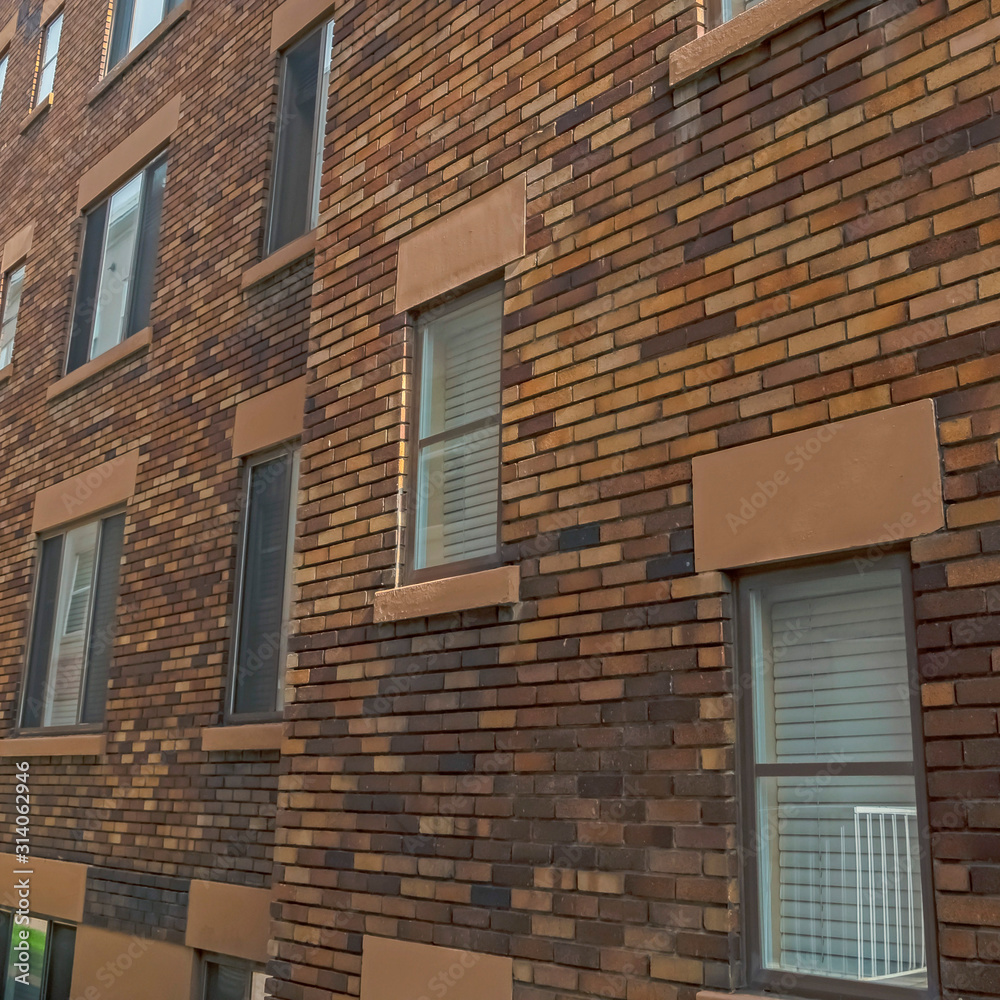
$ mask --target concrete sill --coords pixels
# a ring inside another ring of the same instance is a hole
[[[100,756],[105,753],[107,738],[105,733],[84,733],[46,736],[29,736],[0,739],[0,758],[20,758],[46,756]]]
[[[669,83],[675,86],[755,46],[767,37],[776,33],[817,10],[832,4],[833,0],[762,0],[757,5],[743,12],[672,52],[669,57]]]
[[[316,230],[307,233],[276,251],[246,270],[241,277],[241,289],[245,289],[264,281],[280,271],[315,251],[316,245]]]
[[[192,6],[192,0],[185,1],[168,13],[152,32],[140,42],[125,56],[92,88],[87,97],[87,103],[91,104],[96,100],[119,79],[152,48],[158,43],[160,39],[178,23],[189,14]]]
[[[496,568],[443,579],[414,584],[376,593],[374,603],[374,622],[379,623],[397,621],[516,603],[519,599],[519,566],[504,566]]]
[[[30,126],[43,117],[53,104],[54,95],[51,93],[38,104],[23,118],[19,128],[21,134],[25,133]]]
[[[46,400],[52,400],[73,389],[122,360],[148,348],[152,340],[152,327],[147,327],[123,341],[119,344],[64,376],[50,386],[46,392]]]
[[[13,364],[12,362],[0,369],[0,385],[10,379],[13,373]]]
[[[283,724],[279,722],[269,723],[206,727],[201,730],[202,751],[217,752],[251,750],[280,750],[283,733]]]

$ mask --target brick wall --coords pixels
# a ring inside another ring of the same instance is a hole
[[[108,752],[105,758],[33,757],[33,851],[101,867],[89,887],[86,921],[131,933],[184,940],[183,910],[148,893],[150,885],[181,893],[191,877],[266,887],[270,882],[278,767],[278,752],[204,753],[200,744],[201,728],[220,722],[230,646],[230,623],[242,484],[240,466],[229,446],[236,403],[304,373],[313,263],[308,259],[244,293],[239,278],[259,258],[277,90],[276,61],[270,52],[270,19],[277,1],[196,0],[187,14],[101,95],[89,100],[100,75],[108,8],[107,0],[67,0],[52,108],[21,134],[39,40],[39,1],[2,0],[0,21],[26,11],[13,41],[0,110],[0,240],[34,222],[34,236],[18,323],[12,378],[1,386],[4,446],[1,452],[4,530],[0,539],[0,736],[13,732],[37,557],[30,516],[36,491],[138,447],[140,455],[137,490],[128,510],[116,646],[107,707]],[[50,403],[44,393],[63,373],[81,234],[76,209],[78,180],[150,114],[179,94],[183,96],[179,129],[171,141],[150,347]],[[0,764],[0,836],[12,843],[13,759]]]
[[[427,3],[337,4],[337,30],[310,357],[311,405],[303,454],[298,623],[276,859],[282,879],[272,993],[288,1000],[358,995],[363,933],[513,956],[516,1000],[568,997],[692,1000],[700,986],[741,986],[730,581],[720,573],[693,575],[691,458],[707,452],[923,398],[937,400],[948,529],[912,544],[942,982],[948,998],[1000,991],[997,787],[996,535],[1000,225],[1000,81],[997,1],[835,3],[676,88],[667,85],[668,52],[694,37],[699,11],[686,2]],[[503,560],[521,566],[521,604],[388,625],[372,624],[373,591],[394,585],[400,488],[412,419],[413,333],[392,305],[398,238],[521,173],[528,178],[528,255],[505,271],[503,487]]]

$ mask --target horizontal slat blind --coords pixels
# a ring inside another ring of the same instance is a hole
[[[421,358],[420,460],[418,466],[417,568],[452,563],[496,553],[499,494],[499,436],[502,294],[497,291],[471,296],[425,324]]]
[[[756,779],[761,842],[760,877],[766,963],[775,968],[855,979],[892,978],[898,983],[925,983],[919,858],[917,852],[914,779],[910,775],[877,774],[878,765],[912,761],[911,697],[901,575],[896,569],[860,574],[834,574],[760,586],[756,628],[761,641],[754,658],[756,761],[771,766],[767,776]],[[877,771],[873,776],[853,776],[844,769],[860,762]],[[815,767],[813,776],[780,772],[787,765]]]

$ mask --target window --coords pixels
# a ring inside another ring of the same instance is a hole
[[[71,371],[115,346],[123,340],[148,326],[152,301],[167,164],[165,158],[160,158],[126,183],[87,215],[67,369]]]
[[[21,722],[23,728],[66,727],[103,721],[114,635],[125,518],[124,512],[96,521],[92,521],[42,541]]]
[[[2,324],[0,324],[0,370],[11,363],[18,316],[26,267],[22,266],[9,272],[4,283],[2,302]]]
[[[53,91],[57,60],[62,28],[63,16],[61,12],[45,27],[38,85],[36,95],[36,106],[42,104]]]
[[[708,0],[708,27],[712,28],[732,19],[742,12],[758,5],[762,0]]]
[[[927,909],[932,896],[925,857],[926,808],[917,787],[920,722],[911,635],[907,572],[902,562],[861,574],[848,565],[754,575],[739,588],[745,637],[742,666],[747,682],[742,714],[746,840],[757,848],[746,853],[749,960],[753,987],[820,996],[909,997],[925,995],[934,982],[930,950],[934,926]]]
[[[70,1000],[70,989],[75,946],[75,928],[42,919],[4,911],[0,916],[0,938],[4,943],[3,953],[6,960],[2,1000]]]
[[[2,101],[2,94],[6,76],[9,56],[6,52],[0,59],[0,101]]]
[[[329,22],[318,28],[286,51],[282,56],[279,108],[266,253],[272,253],[317,226],[324,139],[333,41],[333,23]]]
[[[418,325],[419,355],[419,391],[416,452],[416,483],[411,551],[413,577],[440,575],[440,567],[454,573],[495,563],[498,556],[502,290],[494,287],[466,296],[422,318]]]
[[[248,462],[236,613],[234,669],[229,714],[242,717],[271,716],[281,710],[284,678],[283,667],[287,645],[287,626],[290,601],[291,563],[294,516],[293,490],[297,477],[297,455],[289,452],[258,457]]]
[[[266,974],[241,963],[220,960],[205,962],[205,981],[204,1000],[264,1000],[265,992]]]
[[[180,0],[119,0],[114,4],[113,19],[108,64],[109,70],[151,33],[170,11],[179,4]]]

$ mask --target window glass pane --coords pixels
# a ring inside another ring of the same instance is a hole
[[[136,176],[114,194],[110,200],[107,227],[98,287],[96,311],[91,342],[90,358],[96,357],[118,344],[122,338],[139,222],[143,175]]]
[[[154,291],[156,266],[158,261],[159,240],[165,184],[168,162],[164,159],[146,170],[147,178],[143,201],[141,230],[139,234],[131,308],[126,329],[126,336],[133,334],[149,325],[150,313]]]
[[[314,144],[315,148],[313,171],[313,189],[311,195],[311,203],[310,228],[315,228],[319,220],[319,205],[321,188],[325,138],[333,45],[333,25],[331,21],[325,26],[322,47],[322,68],[317,105],[317,119]]]
[[[317,98],[325,27],[316,30],[290,49],[284,57],[273,175],[268,252],[273,252],[311,229],[313,181],[317,136]]]
[[[218,963],[208,963],[206,971],[206,985],[205,1000],[246,1000],[249,983],[249,969]]]
[[[62,20],[62,13],[52,20],[46,30],[39,81],[37,103],[41,103],[53,90],[59,44],[61,36]]]
[[[30,649],[25,693],[23,698],[21,724],[27,728],[34,728],[42,725],[48,664],[50,659],[57,605],[61,559],[64,540],[63,535],[44,540],[40,548],[39,577],[32,617]]]
[[[23,265],[8,275],[4,294],[2,324],[0,328],[0,369],[11,363],[18,315],[25,272]]]
[[[41,1000],[42,994],[41,990],[44,971],[44,960],[48,925],[46,920],[29,917],[27,926],[14,925],[12,930],[7,965],[7,973],[3,996],[3,1000]]]
[[[98,524],[94,522],[74,529],[65,535],[53,645],[46,688],[44,726],[66,726],[77,724],[83,675],[88,621],[96,558]]]
[[[95,723],[103,720],[106,700],[108,679],[116,631],[116,612],[120,581],[125,514],[121,514],[103,520],[100,537],[100,549],[93,603],[92,624],[88,645],[84,699],[81,721],[85,723]]]
[[[497,551],[499,428],[495,423],[465,435],[422,448],[418,469],[418,489],[415,557],[417,569],[491,555]]]
[[[265,996],[265,986],[267,979],[266,973],[260,972],[254,972],[252,976],[250,1000],[264,1000]]]
[[[500,398],[502,292],[495,290],[468,296],[455,305],[424,322],[419,369],[421,375],[414,550],[415,569],[421,569],[496,554],[499,498]]]
[[[889,982],[898,986],[927,987],[920,857],[913,777],[841,777],[834,772],[807,778],[778,777],[759,780],[760,881],[762,938],[765,966],[775,969],[852,979]]]
[[[51,924],[49,931],[49,949],[48,970],[44,1000],[71,1000],[71,985],[75,945],[75,928],[67,925]]]
[[[162,20],[164,11],[164,0],[134,0],[133,17],[129,45],[130,50],[145,38]]]
[[[757,698],[755,727],[758,735],[758,762],[824,761],[833,759],[910,761],[913,753],[908,660],[900,571],[894,570],[808,579],[762,588],[757,621],[759,648],[755,657]]]
[[[286,585],[290,539],[290,513],[293,459],[285,455],[253,466],[250,471],[247,519],[243,558],[243,573],[233,713],[272,713],[280,707],[279,691],[284,641],[283,629],[286,617],[287,595]]]
[[[4,55],[0,60],[0,99],[2,99],[2,93],[6,75],[8,62],[8,56]]]

